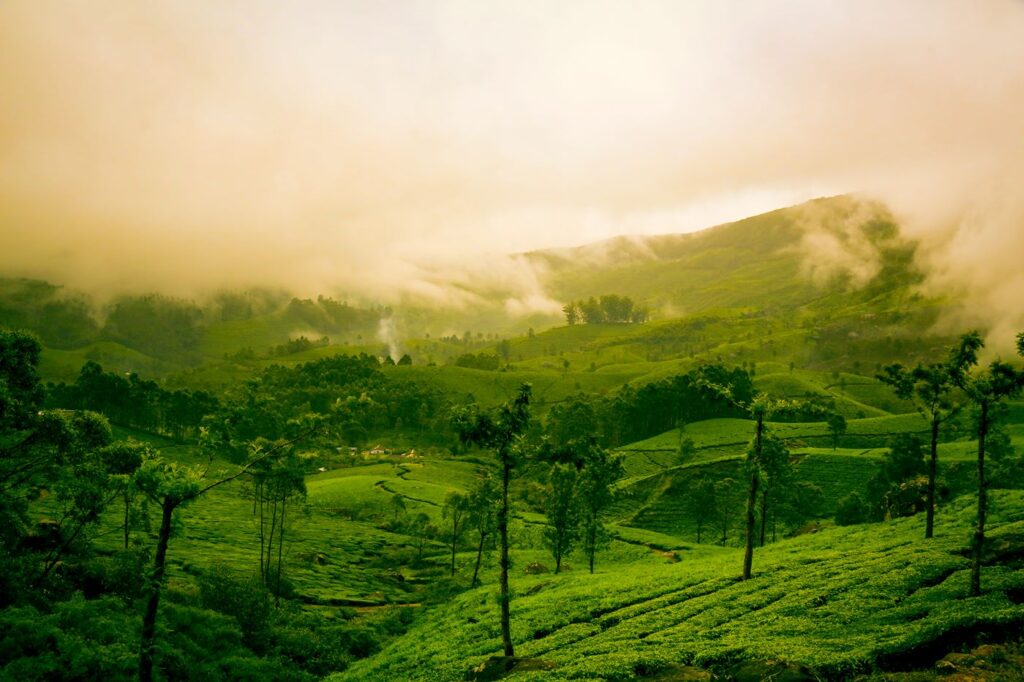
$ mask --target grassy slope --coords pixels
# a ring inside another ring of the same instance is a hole
[[[623,680],[673,664],[717,665],[741,659],[779,659],[808,666],[829,677],[867,670],[949,634],[1024,622],[1024,607],[1018,603],[1024,588],[1024,570],[1006,564],[985,569],[985,594],[968,600],[966,549],[972,510],[968,497],[939,513],[936,539],[923,541],[923,519],[913,518],[886,523],[835,529],[782,542],[756,552],[754,578],[746,583],[737,580],[742,556],[738,549],[685,555],[681,563],[659,566],[624,564],[603,567],[594,575],[526,576],[514,571],[513,636],[519,655],[551,660],[555,670],[514,675],[509,679]],[[470,667],[501,649],[492,590],[478,588],[426,614],[412,631],[375,657],[359,663],[336,680],[457,680]],[[1006,550],[1018,545],[1024,533],[1024,493],[1000,491],[995,495],[991,545]]]

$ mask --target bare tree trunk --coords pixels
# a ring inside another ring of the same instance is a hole
[[[268,537],[266,555],[266,565],[264,569],[265,582],[269,582],[271,574],[274,538],[277,527],[277,501],[273,500],[271,507],[272,512],[271,519],[270,530]]]
[[[453,526],[451,544],[450,576],[455,577],[456,552],[458,524],[457,511],[453,511]]]
[[[148,587],[149,594],[142,622],[139,664],[139,682],[151,682],[153,678],[155,628],[165,572],[166,557],[171,531],[173,514],[176,504],[169,498],[164,498],[162,505],[162,516],[152,574]]]
[[[938,417],[933,415],[931,426],[931,445],[928,478],[925,539],[933,538],[935,506],[935,495],[937,460],[937,445],[940,423]]]
[[[589,571],[592,575],[594,572],[594,567],[597,544],[597,515],[595,514],[592,518],[587,533],[588,533],[586,550],[588,555],[589,565]]]
[[[508,657],[514,656],[514,650],[511,638],[510,628],[509,549],[508,535],[509,515],[509,486],[511,471],[511,464],[507,460],[503,464],[502,495],[502,504],[499,512],[498,523],[500,539],[500,593],[501,627],[504,655]]]
[[[129,543],[130,511],[131,503],[131,499],[127,493],[124,495],[125,508],[123,533],[124,549],[128,549]]]
[[[486,535],[485,533],[481,533],[478,547],[478,551],[471,585],[475,587],[478,583],[478,577]]]
[[[255,512],[258,499],[259,523],[260,553],[260,563],[259,570],[261,582],[265,584],[266,580],[265,571],[265,551],[266,543],[264,517],[264,505],[262,489],[262,484],[256,486],[254,501],[254,514]]]
[[[279,530],[278,545],[277,570],[276,580],[275,601],[275,606],[279,606],[280,602],[282,566],[283,540],[285,529],[286,496],[283,495],[281,501],[281,513]]]
[[[760,480],[759,469],[761,458],[763,422],[763,412],[758,412],[755,436],[754,457],[752,464],[751,480],[746,512],[746,538],[742,580],[748,580],[751,576],[752,564],[754,549],[754,538],[757,497]]]
[[[986,438],[988,430],[988,399],[983,399],[980,405],[981,411],[978,432],[978,496],[977,525],[973,539],[970,596],[981,596],[981,564],[985,537],[984,533],[987,508],[987,486],[984,467]]]
[[[761,510],[759,547],[765,547],[766,532],[768,504],[768,497],[770,488],[766,487],[761,496]]]

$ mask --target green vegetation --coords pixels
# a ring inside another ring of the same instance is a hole
[[[942,307],[915,294],[914,245],[902,241],[882,208],[870,206],[862,230],[882,269],[859,289],[839,275],[824,283],[804,279],[787,245],[799,238],[802,212],[792,208],[689,236],[648,238],[601,260],[585,249],[525,255],[548,268],[545,287],[567,304],[567,325],[545,316],[529,318],[529,332],[487,311],[447,312],[263,292],[221,293],[199,302],[142,294],[115,298],[105,309],[51,284],[22,280],[0,280],[0,324],[35,332],[0,331],[0,677],[14,679],[461,679],[497,674],[516,679],[624,680],[704,674],[837,678],[930,666],[942,654],[958,646],[1011,637],[1024,623],[1021,545],[1024,540],[1024,409],[1019,359],[979,365],[982,336],[922,336]],[[826,231],[853,213],[852,199],[818,202]]]

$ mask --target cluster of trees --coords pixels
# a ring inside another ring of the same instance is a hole
[[[271,611],[269,598],[282,593],[282,555],[288,516],[305,491],[304,476],[309,467],[300,455],[333,424],[313,418],[291,420],[283,429],[296,435],[272,440],[252,435],[279,424],[258,411],[252,420],[237,420],[246,410],[238,401],[259,398],[259,391],[231,395],[208,415],[199,447],[214,461],[237,458],[238,463],[224,471],[186,465],[160,457],[150,446],[132,441],[114,441],[107,418],[89,410],[45,409],[45,390],[36,374],[41,347],[34,338],[24,333],[0,331],[0,627],[5,633],[5,657],[18,662],[4,672],[35,679],[42,675],[77,677],[208,679],[224,675],[224,664],[243,678],[311,680],[345,667],[351,658],[368,655],[378,648],[379,637],[402,630],[411,620],[382,621],[381,630],[309,617],[286,607]],[[259,531],[260,557],[254,580],[217,569],[200,578],[200,595],[163,605],[169,556],[180,511],[216,489],[236,480],[247,480]],[[347,384],[342,375],[351,370],[366,379],[377,372],[362,359],[347,364],[306,368],[307,377]],[[94,542],[102,531],[100,521],[107,513],[118,517],[124,548],[112,557],[98,554]],[[190,660],[191,637],[217,650],[213,660]],[[232,643],[233,636],[216,610],[237,622],[243,637],[242,647]],[[96,648],[82,645],[84,633],[104,645]],[[40,504],[50,518],[33,523]],[[168,619],[167,627],[158,627],[158,618]]]
[[[438,389],[416,382],[389,378],[381,370],[379,360],[363,353],[359,356],[334,356],[292,367],[270,366],[226,393],[225,404],[214,418],[208,419],[205,424],[211,436],[226,440],[246,441],[261,437],[271,440],[290,438],[314,425],[319,427],[317,438],[327,447],[337,446],[338,441],[353,446],[364,445],[371,437],[396,431],[416,433],[426,441],[442,441],[451,437],[446,418],[446,402]]]
[[[323,336],[317,339],[312,340],[303,335],[295,339],[291,339],[285,343],[272,347],[269,355],[281,357],[295,354],[317,348],[326,347],[330,345],[330,340],[328,336]]]
[[[191,365],[200,359],[200,347],[207,325],[213,322],[247,320],[259,315],[278,314],[299,329],[312,329],[325,334],[374,333],[381,317],[392,314],[389,309],[377,307],[359,308],[322,295],[314,299],[289,298],[286,293],[262,290],[243,292],[219,292],[207,301],[199,302],[155,294],[116,297],[108,306],[100,306],[89,298],[43,281],[24,279],[0,279],[0,326],[13,329],[32,329],[49,348],[74,349],[99,340],[115,341],[164,362]],[[273,348],[272,354],[285,355],[304,349],[290,343]]]
[[[219,408],[219,399],[205,391],[168,390],[153,381],[143,379],[133,372],[123,376],[106,371],[97,363],[89,361],[84,364],[76,381],[71,385],[61,384],[48,386],[46,403],[48,407],[77,410],[88,410],[101,413],[116,423],[166,435],[179,439],[196,434],[204,418]]]
[[[611,540],[601,516],[612,503],[615,497],[613,486],[624,474],[621,458],[613,455],[596,443],[596,439],[590,437],[572,441],[565,445],[548,449],[546,459],[554,460],[549,472],[545,508],[548,524],[543,533],[545,543],[555,562],[555,574],[560,572],[563,558],[576,549],[580,549],[587,559],[589,571],[593,573],[597,551]]]
[[[703,365],[688,373],[645,384],[639,387],[627,384],[608,398],[580,394],[552,407],[548,416],[548,429],[559,443],[594,435],[603,446],[612,447],[645,439],[691,422],[718,417],[744,417],[747,413],[741,405],[751,402],[755,394],[752,379],[746,371],[738,368],[729,369],[720,365]]]
[[[26,279],[0,279],[0,326],[14,329],[32,327],[48,346],[61,349],[75,348],[97,339],[100,332],[100,326],[94,318],[90,302],[82,296],[65,292],[62,288],[42,281]]]
[[[444,512],[452,524],[452,572],[460,518],[465,518],[477,531],[479,541],[474,583],[484,542],[493,527],[496,532],[500,554],[499,567],[499,599],[502,641],[505,657],[515,656],[511,638],[509,570],[511,565],[509,535],[511,508],[510,484],[514,474],[528,466],[549,465],[548,492],[545,509],[550,523],[544,532],[544,540],[556,563],[556,573],[560,570],[563,558],[578,545],[584,552],[593,571],[596,552],[608,538],[600,517],[613,499],[612,484],[622,476],[621,462],[606,451],[590,436],[563,441],[532,438],[530,406],[532,391],[530,384],[523,384],[513,399],[493,410],[481,410],[474,404],[457,408],[452,413],[452,425],[463,441],[493,451],[501,476],[494,487],[486,482],[467,498],[451,496]]]
[[[647,321],[649,314],[647,309],[636,304],[630,297],[611,294],[598,297],[591,297],[585,300],[571,301],[565,304],[562,309],[568,325],[585,324],[605,324],[642,323]]]
[[[998,415],[1003,402],[1024,392],[1024,372],[1003,361],[993,361],[986,367],[980,367],[979,355],[985,343],[977,331],[966,334],[949,350],[946,361],[907,368],[897,363],[885,368],[878,378],[890,385],[899,398],[911,401],[929,426],[930,436],[927,461],[924,455],[925,446],[917,437],[906,435],[897,437],[863,497],[855,491],[842,500],[837,511],[837,523],[846,524],[912,514],[923,509],[926,513],[925,539],[933,537],[937,494],[938,448],[941,427],[963,410],[970,409],[971,433],[977,441],[977,517],[971,544],[971,596],[981,595],[981,568],[985,538],[988,490],[1002,478],[1008,481],[1015,478],[1024,461],[1013,461],[1009,438],[999,427]],[[1018,354],[1024,357],[1024,336],[1024,332],[1016,338]],[[992,471],[986,457],[995,459],[996,477]]]
[[[497,506],[499,499],[498,488],[494,479],[484,470],[475,485],[465,494],[452,491],[446,497],[442,512],[448,524],[446,531],[446,539],[451,552],[450,573],[453,578],[456,574],[456,551],[467,536],[476,552],[473,574],[470,585],[474,587],[479,584],[479,574],[485,550],[493,540],[498,529],[497,522]]]
[[[355,307],[328,297],[318,296],[316,300],[294,298],[290,300],[284,312],[287,318],[298,326],[315,329],[322,332],[338,333],[355,331],[370,332],[376,329],[382,316],[387,317],[391,316],[391,310],[387,308],[376,309]]]
[[[500,367],[500,359],[498,355],[490,353],[482,352],[477,354],[469,353],[463,354],[456,358],[455,365],[461,367],[490,371],[497,371]]]

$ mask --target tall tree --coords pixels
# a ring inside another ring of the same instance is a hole
[[[560,573],[563,558],[572,550],[578,536],[579,520],[576,492],[577,472],[574,466],[562,464],[554,464],[551,469],[545,507],[548,523],[543,533],[544,541],[555,562],[555,574]]]
[[[1019,394],[1024,386],[1024,373],[1001,361],[992,362],[986,369],[978,369],[978,353],[985,345],[979,333],[975,331],[964,335],[958,346],[951,350],[949,366],[953,381],[968,397],[977,408],[976,433],[978,441],[977,458],[978,493],[976,529],[972,541],[970,596],[981,596],[981,567],[985,537],[988,483],[985,472],[986,438],[991,427],[993,406],[1006,398]],[[1024,356],[1024,344],[1018,335],[1018,351]]]
[[[778,515],[776,507],[785,505],[788,500],[796,491],[792,481],[792,470],[789,451],[784,442],[770,433],[764,433],[762,442],[761,463],[760,469],[762,477],[760,503],[760,529],[759,546],[764,547],[768,520],[771,516],[773,523],[772,539],[775,540],[775,521]]]
[[[573,326],[580,322],[581,314],[579,306],[573,301],[571,301],[562,307],[562,311],[565,316],[567,325]]]
[[[294,452],[287,449],[282,440],[275,444],[260,438],[253,443],[253,452],[259,452],[269,449],[285,450],[276,457],[263,460],[248,471],[253,483],[253,512],[257,517],[260,546],[260,563],[259,574],[266,586],[273,589],[276,601],[280,601],[284,541],[286,528],[288,501],[305,496],[306,492],[304,471],[300,460]]]
[[[122,521],[123,539],[123,545],[126,550],[129,546],[132,510],[138,493],[134,478],[136,473],[145,460],[153,456],[153,451],[148,445],[130,440],[115,443],[107,447],[102,454],[108,472],[116,489],[120,491],[124,508]]]
[[[490,476],[485,474],[475,486],[468,492],[468,523],[477,536],[477,553],[471,585],[475,587],[478,583],[479,570],[486,542],[497,529],[497,507],[499,499],[499,493],[493,480]]]
[[[720,532],[719,544],[724,547],[728,541],[728,533],[732,520],[733,515],[741,497],[739,488],[735,479],[727,477],[714,482],[714,498],[716,503],[715,512]]]
[[[833,445],[833,451],[837,450],[840,437],[846,433],[847,429],[847,422],[844,416],[836,412],[829,414],[826,420],[827,426],[832,437]]]
[[[594,438],[588,438],[583,448],[582,467],[578,477],[576,490],[580,517],[580,536],[583,550],[587,558],[590,573],[594,572],[595,557],[598,549],[608,541],[609,537],[601,517],[615,499],[613,486],[624,474],[621,457],[612,455],[605,449],[599,446]]]
[[[702,536],[705,525],[714,520],[716,516],[717,503],[716,498],[716,488],[715,483],[706,477],[701,477],[693,486],[687,498],[686,507],[696,526],[696,540],[698,544],[702,542]]]
[[[469,504],[468,497],[452,490],[446,496],[442,510],[443,516],[451,522],[449,538],[451,551],[450,572],[451,576],[455,577],[455,564],[457,545],[465,530],[466,521],[469,511]]]
[[[515,656],[510,629],[510,593],[508,575],[510,566],[508,534],[510,505],[509,486],[512,474],[523,458],[521,445],[530,423],[530,403],[532,390],[530,384],[523,384],[515,397],[498,408],[494,413],[480,412],[470,408],[456,412],[453,419],[453,426],[462,440],[493,450],[501,469],[500,505],[497,519],[500,547],[500,594],[501,628],[504,656],[509,657]]]
[[[948,362],[925,366],[921,364],[912,369],[908,369],[897,363],[886,367],[877,378],[892,387],[897,397],[912,402],[915,408],[928,423],[930,428],[930,455],[928,468],[925,539],[932,538],[934,531],[935,497],[939,434],[941,425],[959,410],[953,398],[956,387],[953,380],[953,373],[960,370],[953,369]]]
[[[210,491],[243,476],[266,460],[276,455],[280,449],[290,446],[294,441],[289,441],[262,452],[256,451],[249,462],[233,473],[203,485],[206,473],[196,468],[182,466],[158,457],[145,461],[136,474],[136,481],[140,490],[160,507],[161,519],[152,567],[147,577],[146,602],[142,620],[140,639],[139,682],[152,682],[156,648],[156,625],[166,570],[166,558],[170,540],[174,513],[178,508],[195,500]]]
[[[755,400],[751,406],[751,411],[755,421],[755,431],[753,440],[748,450],[746,461],[747,472],[750,482],[746,510],[746,524],[745,549],[742,576],[743,581],[749,579],[751,575],[754,546],[755,520],[759,486],[763,477],[764,461],[764,422],[768,407],[767,400],[760,398]]]

